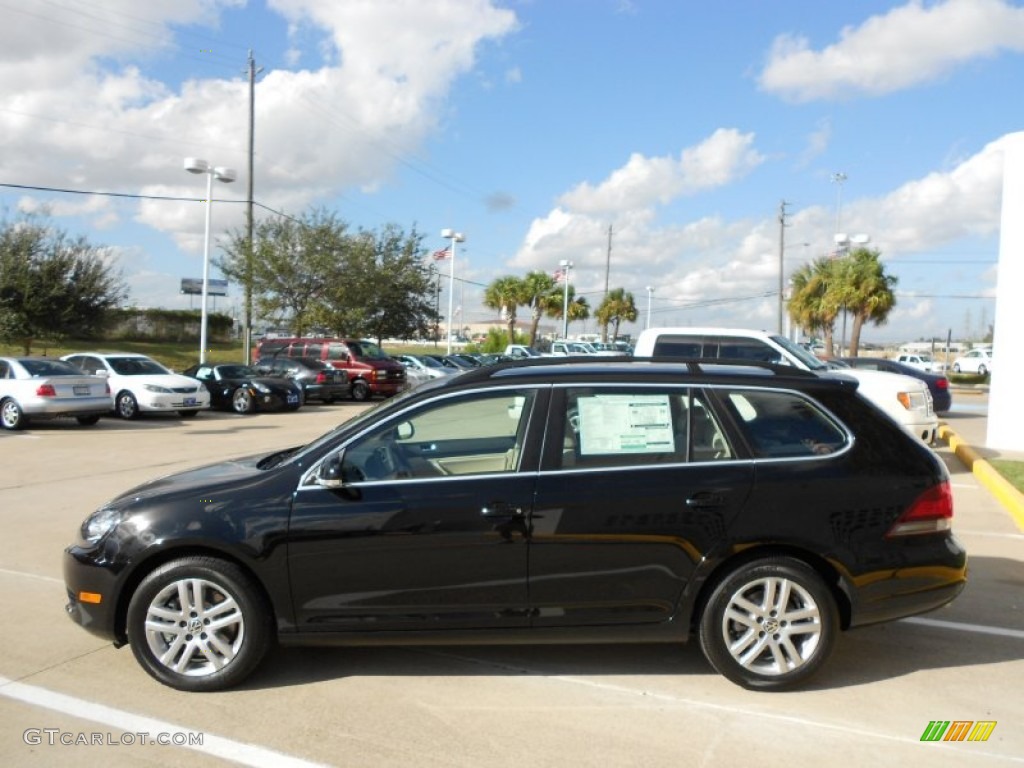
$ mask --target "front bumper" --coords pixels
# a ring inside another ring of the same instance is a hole
[[[94,562],[95,553],[73,545],[64,550],[63,571],[68,601],[64,609],[72,620],[91,633],[105,640],[121,645],[126,641],[122,628],[117,628],[117,599],[119,592],[118,578],[114,571]]]
[[[202,410],[210,408],[210,395],[208,391],[202,390],[197,392],[185,394],[179,393],[155,393],[144,391],[134,393],[140,410],[148,412],[164,412],[178,410]]]

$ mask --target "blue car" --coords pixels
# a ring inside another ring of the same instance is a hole
[[[918,368],[885,358],[869,357],[846,357],[837,359],[851,367],[895,373],[907,375],[924,381],[928,387],[933,400],[934,411],[939,414],[943,414],[951,410],[952,398],[948,379],[942,374],[925,372]]]

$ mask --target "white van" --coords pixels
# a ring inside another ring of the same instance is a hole
[[[840,373],[860,381],[859,391],[895,420],[909,433],[929,444],[933,443],[936,437],[938,424],[930,392],[924,382],[913,377],[879,371],[849,368],[839,363],[829,364],[817,358],[806,349],[780,335],[755,330],[705,327],[648,328],[639,334],[634,353],[635,357],[664,357],[765,362],[792,366],[806,370]]]

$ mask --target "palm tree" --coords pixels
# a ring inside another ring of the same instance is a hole
[[[531,309],[531,322],[529,336],[529,345],[533,346],[536,340],[540,320],[546,311],[547,302],[552,295],[561,296],[561,292],[557,290],[557,285],[553,277],[545,272],[535,271],[529,273],[523,281],[524,295],[526,299],[523,303]]]
[[[793,293],[788,305],[789,314],[794,323],[812,333],[819,333],[825,338],[826,354],[830,356],[834,354],[834,331],[835,321],[842,307],[839,291],[840,276],[837,260],[826,257],[822,257],[798,269],[792,277]]]
[[[508,325],[508,344],[515,343],[515,326],[518,307],[526,303],[525,295],[528,291],[523,279],[513,276],[506,276],[495,279],[485,290],[484,299],[484,305],[505,314]]]
[[[880,259],[880,251],[862,248],[854,251],[846,257],[845,280],[847,286],[845,307],[853,316],[849,353],[852,357],[857,355],[861,330],[865,321],[879,326],[885,323],[896,302],[893,287],[898,283],[898,277],[886,274]]]
[[[543,304],[543,311],[546,316],[562,320],[566,302],[568,306],[568,322],[564,325],[567,327],[568,323],[579,320],[587,320],[590,316],[590,307],[585,297],[575,297],[575,289],[571,284],[568,288],[567,299],[565,293],[561,290],[556,290],[545,296]]]
[[[614,324],[614,330],[612,338],[617,338],[620,324],[624,321],[633,322],[637,319],[638,313],[633,295],[622,288],[615,288],[608,293],[597,310],[596,316],[602,328],[602,342],[608,342],[608,324]]]

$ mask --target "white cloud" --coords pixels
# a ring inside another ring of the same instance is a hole
[[[952,0],[928,6],[916,0],[883,14],[871,17],[860,26],[843,28],[839,41],[819,51],[812,50],[806,38],[792,35],[780,36],[775,40],[766,66],[759,79],[762,88],[797,102],[848,97],[862,93],[872,95],[890,93],[938,78],[967,61],[997,55],[1001,50],[1024,51],[1024,9],[1004,0]]]
[[[682,151],[678,159],[670,156],[654,157],[633,154],[625,165],[595,187],[585,182],[561,197],[560,205],[580,213],[598,213],[644,208],[657,202],[664,204],[682,195],[691,195],[701,190],[725,185],[748,173],[763,161],[763,157],[752,147],[754,137],[752,133],[743,134],[734,129],[719,129],[700,144]]]

